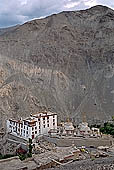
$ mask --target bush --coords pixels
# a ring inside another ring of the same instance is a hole
[[[19,157],[20,160],[22,161],[26,159],[26,155],[20,154]]]
[[[32,153],[28,153],[27,156],[28,157],[32,157]]]
[[[105,134],[109,134],[114,136],[114,125],[110,123],[106,122],[105,124],[104,122],[104,126],[100,128],[100,132],[104,133]]]
[[[27,154],[19,154],[19,157],[21,161],[22,161],[29,157],[32,157],[32,147],[33,149],[32,143],[32,139],[29,139],[29,149],[28,147],[29,151]]]

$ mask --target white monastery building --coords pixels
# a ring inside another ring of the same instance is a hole
[[[45,111],[43,112],[39,112],[35,114],[31,114],[30,117],[22,120],[17,120],[11,119],[7,120],[7,131],[13,135],[15,135],[19,137],[22,137],[26,139],[30,139],[28,138],[34,139],[36,136],[41,135],[48,134],[48,132],[52,129],[57,129],[57,114],[55,113],[53,113],[49,111]]]

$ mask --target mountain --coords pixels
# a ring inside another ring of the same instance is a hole
[[[14,26],[5,28],[0,28],[0,35],[4,34],[5,33],[13,31],[20,26],[18,25]]]
[[[50,16],[44,19],[36,19],[19,26],[12,31],[4,33],[0,37],[0,113],[1,127],[5,125],[5,120],[10,117],[18,118],[27,116],[34,112],[47,109],[54,111],[58,113],[59,120],[64,120],[69,117],[75,122],[79,122],[85,119],[90,123],[96,123],[108,120],[114,115],[114,39],[114,11],[107,7],[99,5],[86,10],[62,12],[58,14]]]

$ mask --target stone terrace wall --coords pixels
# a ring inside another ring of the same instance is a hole
[[[45,136],[44,139],[48,141],[56,144],[57,146],[61,147],[72,146],[70,145],[75,144],[77,146],[85,146],[87,147],[92,146],[96,147],[101,146],[110,146],[112,142],[112,139],[108,139],[98,138],[99,139],[95,138],[66,138],[62,139],[62,138],[60,139],[56,138],[52,138]]]
[[[27,143],[27,140],[24,139],[20,137],[15,136],[11,134],[9,134],[6,136],[10,139],[23,143]]]

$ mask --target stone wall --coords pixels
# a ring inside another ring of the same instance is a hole
[[[7,138],[8,137],[10,139],[23,143],[27,143],[27,140],[24,139],[20,137],[15,136],[11,134],[8,134]]]
[[[96,147],[101,146],[107,146],[105,145],[110,146],[112,143],[112,139],[95,138],[62,138],[64,139],[60,138],[61,139],[57,138],[52,138],[45,136],[44,139],[52,143],[54,143],[58,146],[61,147],[71,146],[73,144],[77,146],[84,146],[88,147],[92,146]]]

